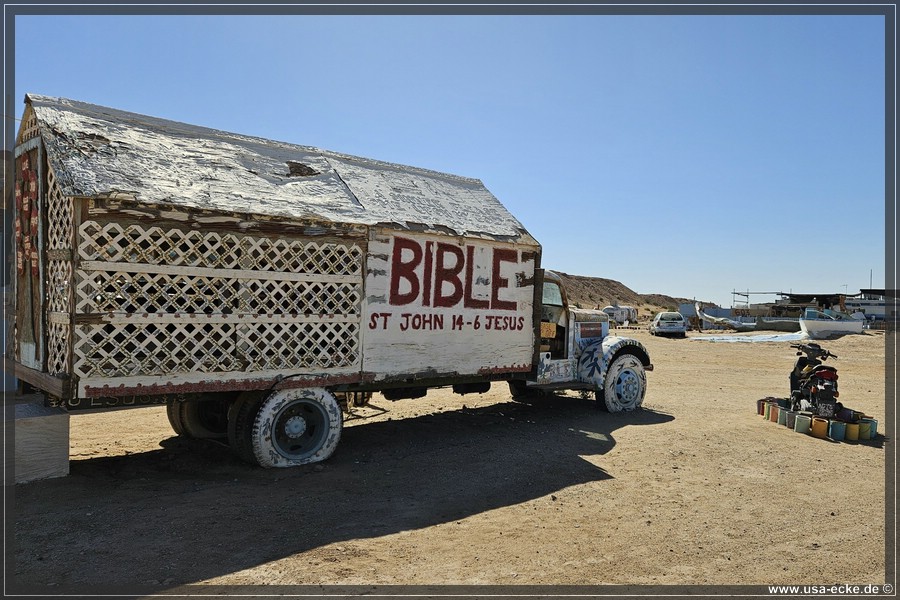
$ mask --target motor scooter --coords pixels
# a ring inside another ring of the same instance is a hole
[[[838,376],[836,368],[822,363],[829,358],[837,358],[837,356],[815,343],[808,344],[792,344],[791,347],[797,349],[798,358],[790,374],[791,408],[796,411],[812,411],[816,416],[833,417],[844,407],[838,400]]]

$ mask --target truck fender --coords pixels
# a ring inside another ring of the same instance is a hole
[[[609,364],[621,353],[632,353],[639,359],[646,370],[652,370],[652,365],[649,358],[649,354],[644,346],[636,340],[617,336],[608,336],[602,340],[590,342],[583,347],[578,364],[578,377],[580,381],[593,384],[596,389],[602,389]]]

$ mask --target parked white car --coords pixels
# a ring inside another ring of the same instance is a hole
[[[654,317],[649,326],[650,335],[679,335],[685,338],[688,326],[687,322],[681,314],[677,312],[661,312]]]

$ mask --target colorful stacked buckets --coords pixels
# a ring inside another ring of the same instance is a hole
[[[853,442],[874,440],[877,434],[877,420],[858,411],[846,408],[841,409],[835,417],[831,419],[815,415],[807,411],[794,411],[791,407],[790,399],[767,397],[757,401],[757,414],[769,421],[783,425],[799,433],[805,433],[821,439],[829,439],[833,441],[846,441]]]

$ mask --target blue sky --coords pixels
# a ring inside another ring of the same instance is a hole
[[[640,293],[660,293],[732,305],[732,291],[854,292],[885,285],[885,42],[882,16],[770,16],[593,15],[567,16],[16,16],[14,113],[20,118],[26,92],[59,96],[184,122],[477,178],[516,216],[543,246],[543,266],[569,273],[615,279]]]

